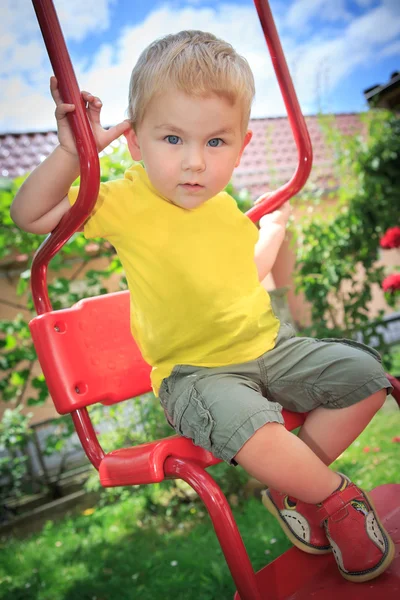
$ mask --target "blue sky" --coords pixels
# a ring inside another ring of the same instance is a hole
[[[125,118],[127,92],[130,73],[142,49],[156,37],[183,29],[200,29],[212,32],[228,41],[247,58],[254,72],[256,83],[256,95],[252,117],[281,116],[285,113],[255,8],[252,0],[75,0],[55,0],[57,9],[81,88],[89,90],[103,100],[103,124],[112,124]],[[375,84],[387,82],[392,72],[400,69],[400,0],[270,0],[272,9],[303,112],[314,115],[320,108],[325,112],[357,112],[366,108],[362,90]],[[47,86],[51,70],[30,0],[2,0],[0,25],[0,132],[36,131],[54,129],[54,108]]]

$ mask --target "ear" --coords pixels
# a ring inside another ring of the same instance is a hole
[[[133,160],[138,162],[142,158],[139,144],[136,132],[132,128],[124,132],[125,137],[127,141],[129,151]]]
[[[245,135],[243,143],[239,154],[235,164],[235,167],[239,166],[241,159],[243,153],[246,147],[250,142],[253,134],[251,130],[248,130]]]

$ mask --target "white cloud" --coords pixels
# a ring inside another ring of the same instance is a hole
[[[2,91],[0,102],[0,130],[23,130],[52,128],[53,104],[48,92],[48,83],[51,69],[32,3],[28,0],[2,0],[2,6],[0,24],[0,76]],[[82,40],[92,31],[103,31],[108,28],[110,20],[110,8],[117,0],[55,0],[56,8],[66,39],[77,41]]]
[[[112,5],[116,4],[116,0],[54,0],[55,5],[59,19],[62,26],[65,37],[71,40],[80,41],[84,39],[88,33],[95,32],[101,32],[107,30],[110,24],[110,9]]]
[[[15,75],[8,80],[7,86],[4,86],[3,93],[0,97],[0,130],[7,131],[45,131],[55,129],[54,112],[54,106],[50,94],[45,95],[40,92],[33,89],[24,79],[17,75]]]
[[[31,3],[21,0],[6,0],[6,4],[2,7],[0,23],[0,77],[17,70],[24,70],[26,64],[28,69],[32,67],[30,54],[34,47],[35,60],[40,62],[44,52],[40,50],[40,45],[36,46],[40,37],[35,15]]]
[[[4,56],[0,66],[0,72],[1,76],[8,76],[20,71],[32,72],[36,70],[37,66],[42,62],[44,57],[42,45],[39,41],[32,40],[25,43],[22,42],[9,46],[0,53]]]
[[[370,11],[351,23],[347,31],[346,39],[352,43],[352,45],[365,43],[367,45],[366,52],[368,52],[368,47],[374,44],[383,44],[392,39],[400,33],[400,20],[396,18],[396,9],[392,10],[391,6],[380,6]]]
[[[291,48],[287,54],[289,64],[294,60],[295,68],[295,85],[303,107],[312,103],[314,97],[314,107],[317,94],[322,94],[328,96],[331,90],[335,89],[345,77],[352,73],[360,66],[368,66],[377,62],[378,57],[384,56],[398,45],[396,39],[400,34],[400,19],[396,18],[400,5],[392,0],[383,0],[383,5],[377,7],[354,19],[340,30],[340,34],[325,36],[323,30],[311,37],[305,42]]]
[[[87,56],[75,62],[75,70],[81,87],[99,96],[103,102],[103,124],[111,124],[123,119],[125,114],[130,73],[141,51],[154,39],[167,33],[193,28],[210,31],[228,41],[248,59],[255,76],[257,93],[252,115],[256,117],[283,115],[285,111],[259,22],[254,7],[227,3],[210,8],[197,6],[197,0],[184,8],[176,9],[176,4],[165,4],[149,13],[144,21],[134,26],[126,26],[113,44],[103,44],[89,64]],[[345,77],[360,66],[367,66],[381,57],[392,55],[398,50],[400,25],[398,0],[381,0],[380,6],[371,8],[362,15],[349,21],[344,0],[332,3],[327,0],[295,0],[286,14],[282,13],[277,21],[282,43],[293,77],[302,108],[305,113],[316,112],[318,95],[329,95]],[[27,0],[7,0],[0,25],[0,76],[2,80],[3,97],[0,103],[0,130],[11,131],[54,128],[53,106],[48,90],[48,79],[51,71],[30,4]],[[57,0],[64,31],[76,40],[82,39],[93,30],[104,30],[108,27],[111,7],[116,0]],[[333,5],[342,21],[340,33],[330,27],[328,36],[323,22],[332,24],[335,14],[329,10]],[[309,35],[297,40],[300,23],[309,28]],[[358,0],[361,5],[368,7],[367,0]],[[316,18],[322,24],[315,28]]]
[[[286,26],[296,29],[300,29],[311,23],[309,22],[317,16],[319,20],[331,22],[351,19],[351,14],[346,7],[346,0],[336,0],[333,2],[330,0],[295,0],[288,10],[285,21]]]
[[[32,4],[29,0],[3,0],[2,5],[0,24],[0,76],[16,70],[26,71],[43,66],[47,61],[45,48],[40,32],[38,22]],[[117,0],[55,0],[56,8],[66,39],[77,41],[81,41],[92,31],[104,31],[109,27],[110,15],[110,8]]]
[[[386,46],[386,47],[382,49],[380,53],[380,57],[386,57],[391,56],[400,57],[400,40],[398,40]]]

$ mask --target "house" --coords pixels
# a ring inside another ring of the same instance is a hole
[[[255,198],[269,189],[274,189],[278,181],[284,181],[290,178],[297,163],[297,152],[287,117],[277,118],[251,119],[250,126],[253,132],[253,138],[250,145],[246,148],[240,165],[234,172],[233,183],[238,190],[245,188],[249,190]],[[30,171],[49,155],[58,143],[56,131],[45,132],[21,133],[0,135],[0,177],[11,178],[23,175]],[[332,172],[332,162],[331,151],[327,144],[318,116],[310,116],[305,118],[311,139],[314,153],[312,177],[317,173],[319,177],[331,178]],[[333,124],[343,133],[356,135],[362,132],[363,124],[358,113],[332,115]]]
[[[372,86],[365,90],[364,91],[364,96],[370,107],[379,108],[384,108],[394,110],[400,108],[400,73],[396,71],[391,74],[390,80],[386,83]]]

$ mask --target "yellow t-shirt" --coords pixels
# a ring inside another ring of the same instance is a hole
[[[84,226],[84,234],[86,238],[101,237],[106,239],[115,247],[125,272],[130,292],[131,330],[145,360],[153,367],[151,377],[154,391],[157,395],[161,382],[177,364],[211,367],[240,363],[252,360],[274,347],[280,323],[272,311],[269,295],[259,282],[253,252],[258,238],[258,229],[238,208],[233,198],[223,191],[194,210],[180,208],[163,198],[153,187],[144,168],[137,163],[125,172],[124,178],[100,184],[99,196],[94,211]],[[74,187],[69,192],[70,203],[75,203],[79,189]]]

